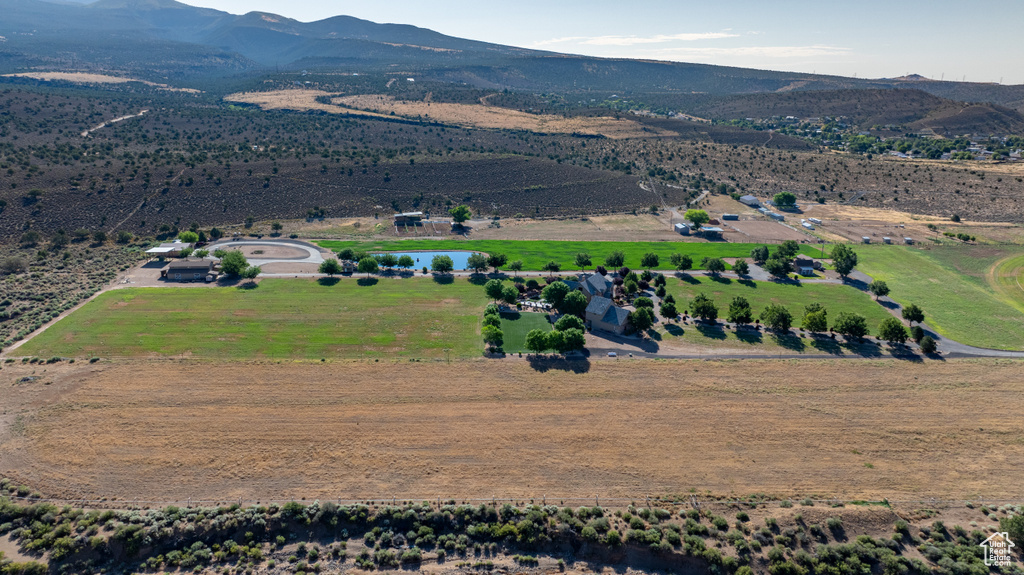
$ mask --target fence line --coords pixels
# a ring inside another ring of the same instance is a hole
[[[32,503],[46,503],[84,508],[111,509],[133,509],[174,506],[187,508],[231,506],[249,507],[256,505],[281,505],[292,502],[299,502],[307,505],[314,500],[324,503],[329,502],[341,505],[353,505],[362,504],[370,506],[404,505],[424,502],[439,507],[446,504],[483,504],[523,506],[532,504],[566,506],[583,506],[624,507],[630,505],[645,507],[656,507],[660,505],[684,506],[698,509],[702,507],[791,502],[796,505],[809,500],[815,505],[831,506],[860,505],[916,505],[947,508],[954,506],[964,506],[969,503],[980,506],[1024,505],[1024,499],[1002,499],[992,498],[895,500],[891,499],[872,501],[861,499],[756,498],[738,499],[719,499],[689,494],[681,497],[652,497],[647,495],[636,497],[605,497],[598,495],[587,497],[556,497],[544,495],[536,497],[443,498],[438,496],[428,497],[397,497],[339,498],[321,497],[293,499],[259,499],[231,498],[174,500],[54,498],[8,495],[0,496],[11,500]]]

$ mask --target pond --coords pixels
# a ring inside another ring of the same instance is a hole
[[[464,270],[468,268],[468,259],[470,255],[480,252],[464,251],[416,251],[412,252],[387,252],[399,257],[406,255],[412,257],[414,261],[414,269],[420,269],[425,266],[429,268],[434,257],[438,255],[445,255],[451,258],[454,264],[454,270]]]

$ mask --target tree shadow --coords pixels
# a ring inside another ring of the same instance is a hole
[[[257,288],[259,284],[254,281],[246,281],[246,282],[239,284],[236,289],[243,290],[252,290]]]
[[[709,324],[702,322],[697,322],[695,325],[696,329],[705,337],[712,339],[721,340],[727,339],[727,334],[721,325],[717,323]]]
[[[903,345],[889,346],[889,351],[893,358],[914,363],[923,363],[924,358],[914,352],[914,350],[907,346]]]
[[[817,334],[812,334],[811,343],[812,347],[822,352],[834,355],[843,355],[843,350],[840,344],[835,339]]]
[[[328,277],[321,277],[317,279],[317,283],[322,286],[332,286],[336,285],[340,282],[340,278],[330,276]]]
[[[693,276],[685,273],[678,272],[674,275],[679,279],[684,282],[691,285],[699,285],[701,282]]]
[[[742,329],[737,329],[735,333],[738,340],[751,345],[763,343],[763,335],[760,330],[749,328],[740,328]]]
[[[800,352],[804,351],[806,347],[802,339],[798,336],[788,332],[773,332],[772,337],[776,344],[785,349]]]
[[[851,341],[847,340],[843,345],[844,348],[851,353],[859,355],[863,357],[883,357],[879,347],[867,341]]]
[[[436,273],[432,275],[433,281],[438,284],[445,285],[449,285],[454,283],[454,276],[450,274],[438,274]]]
[[[168,264],[168,261],[164,260],[153,260],[146,263],[139,267],[146,269],[158,269],[162,268]]]
[[[757,289],[757,283],[750,279],[741,279],[736,282],[746,287]]]
[[[728,285],[732,283],[732,279],[727,277],[716,274],[707,276],[710,280],[716,283],[725,284],[723,285]]]
[[[366,277],[357,279],[357,285],[365,287],[373,286],[379,283],[379,279],[375,277]]]
[[[480,286],[484,285],[488,281],[488,277],[484,274],[474,273],[469,276],[468,281],[473,285]]]
[[[888,301],[878,299],[880,300],[876,300],[876,303],[887,309],[891,310],[895,310],[900,309],[900,305],[892,300]]]
[[[589,359],[569,359],[544,355],[531,355],[527,357],[528,364],[538,372],[545,373],[552,370],[568,372],[579,374],[590,372],[591,364]]]
[[[684,329],[680,326],[676,324],[666,324],[665,329],[667,333],[673,336],[680,337],[684,335]]]

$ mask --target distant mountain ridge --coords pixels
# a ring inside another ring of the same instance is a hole
[[[213,9],[194,7],[171,0],[98,0],[89,4],[35,0],[0,0],[0,34],[8,40],[0,44],[0,73],[59,66],[127,71],[142,76],[213,76],[243,72],[259,73],[271,68],[299,69],[307,68],[389,72],[414,72],[426,78],[487,88],[535,91],[733,95],[801,91],[828,91],[911,87],[937,96],[971,102],[989,102],[1012,108],[1024,108],[1024,87],[934,81],[915,75],[893,79],[864,79],[697,64],[588,57],[526,49],[452,37],[428,29],[402,24],[380,24],[344,15],[307,23],[263,11],[237,15]]]

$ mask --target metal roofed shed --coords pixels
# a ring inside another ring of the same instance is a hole
[[[760,207],[761,204],[757,198],[751,195],[745,195],[741,197],[740,196],[739,201],[744,204],[751,207]]]
[[[738,220],[739,216],[736,214],[723,214],[721,219],[724,220]]]

